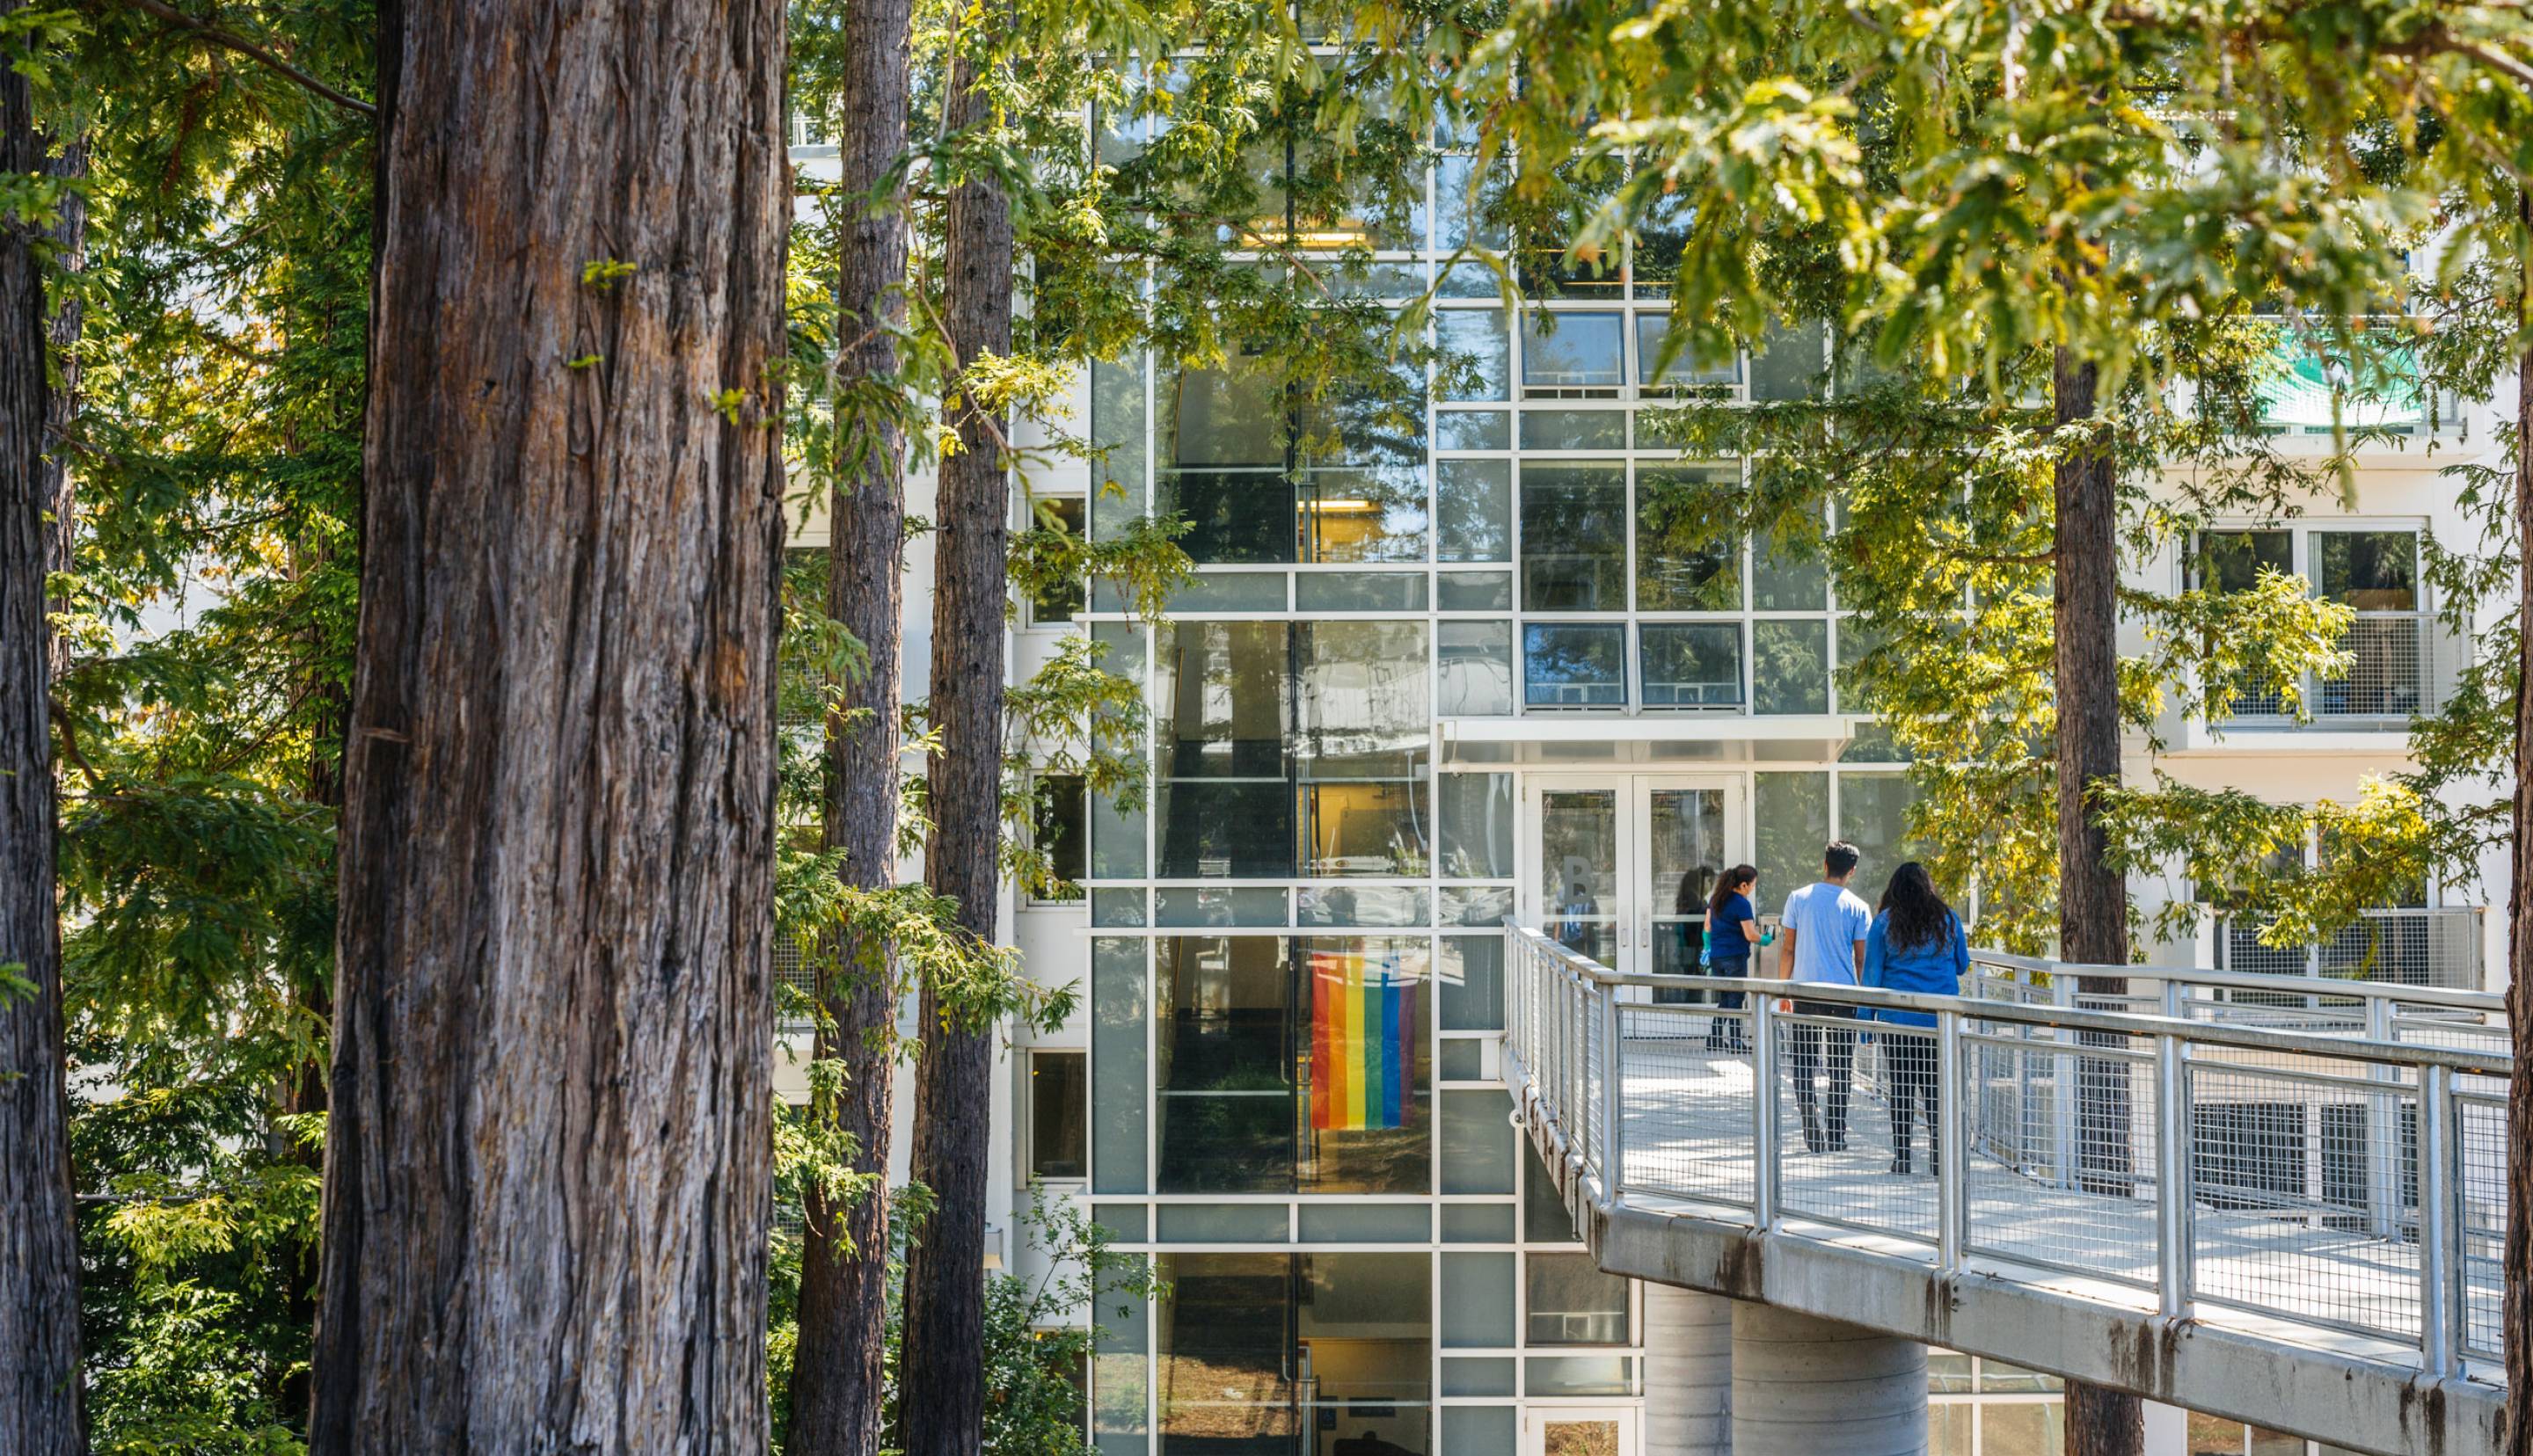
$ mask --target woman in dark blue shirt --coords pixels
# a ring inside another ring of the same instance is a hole
[[[1923,865],[1911,860],[1895,870],[1866,937],[1863,984],[1897,991],[1956,995],[1969,966],[1966,936],[1960,920],[1935,890]],[[1930,1174],[1940,1154],[1937,1115],[1937,1054],[1935,1037],[1922,1031],[1887,1032],[1882,1039],[1889,1083],[1895,1175],[1913,1172],[1913,1127],[1921,1108],[1928,1129]],[[1870,1015],[1888,1025],[1933,1029],[1935,1018],[1928,1013],[1880,1008]]]
[[[1755,892],[1756,867],[1740,863],[1721,875],[1707,903],[1705,967],[1707,974],[1726,977],[1748,977],[1753,947],[1763,942],[1750,896]],[[1714,1050],[1748,1051],[1740,1018],[1713,1017],[1705,1046]],[[1723,992],[1717,1004],[1720,1012],[1738,1012],[1744,1004],[1742,991]]]

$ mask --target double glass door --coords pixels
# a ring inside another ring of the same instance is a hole
[[[1591,778],[1536,777],[1527,787],[1532,828],[1526,890],[1533,921],[1555,940],[1617,970],[1631,973],[1694,973],[1699,954],[1708,899],[1719,875],[1746,854],[1743,780],[1709,777],[1637,775]]]

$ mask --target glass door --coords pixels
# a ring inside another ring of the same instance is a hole
[[[1622,833],[1627,796],[1625,780],[1589,781],[1542,781],[1534,786],[1535,849],[1530,876],[1535,923],[1552,939],[1608,966],[1622,969],[1620,935],[1627,923],[1620,897],[1622,884],[1621,855],[1629,837]]]
[[[1633,858],[1642,878],[1634,902],[1641,934],[1625,937],[1642,947],[1637,969],[1650,974],[1697,974],[1708,900],[1720,875],[1732,866],[1739,842],[1731,817],[1738,786],[1733,781],[1641,777],[1634,781],[1634,814],[1642,848]],[[1655,1002],[1674,1003],[1693,1000],[1688,990],[1655,992]]]
[[[1740,782],[1730,778],[1638,775],[1592,778],[1541,777],[1531,783],[1528,801],[1532,822],[1527,911],[1549,937],[1619,971],[1634,974],[1694,974],[1701,946],[1706,901],[1720,875],[1744,851]],[[1664,992],[1658,1000],[1686,1000],[1686,993]]]
[[[1526,1413],[1523,1456],[1634,1456],[1636,1412],[1619,1408],[1532,1408]]]

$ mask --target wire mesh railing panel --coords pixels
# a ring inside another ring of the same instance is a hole
[[[2421,615],[2363,613],[2355,619],[2339,644],[2355,659],[2345,676],[2322,681],[2313,707],[2316,718],[2406,718],[2423,708],[2431,619]]]
[[[2229,1062],[2194,1062],[2188,1070],[2193,1289],[2201,1299],[2328,1326],[2415,1341],[2421,1333],[2420,1257],[2416,1241],[2418,1091],[2408,1086]]]
[[[2170,1316],[2278,1321],[2409,1343],[2438,1371],[2498,1358],[2505,1167],[2506,1029],[2491,999],[2434,992],[2241,987],[2158,969],[2128,976],[2030,961],[1981,971],[1982,1000],[1929,1004],[1871,991],[1808,992],[1788,1011],[1637,1001],[1654,986],[1596,967],[1519,930],[1508,962],[1519,969],[1507,1035],[1550,1141],[1611,1194],[1656,1207],[1666,1198],[1741,1210],[1768,1227],[1833,1239],[1855,1229],[1923,1247],[1937,1263],[2059,1269],[2153,1292]],[[1939,1024],[1923,1028],[1886,1019],[1931,1014]]]
[[[1798,1001],[1797,1013],[1774,1018],[1777,1030],[1775,1103],[1780,1122],[1779,1203],[1786,1213],[1936,1243],[1939,1207],[1933,1147],[1937,1083],[1933,1031],[1894,1035],[1887,1025],[1843,1015],[1807,1011]]]
[[[2043,1029],[1973,1020],[1964,1039],[1963,1123],[1973,1141],[1964,1172],[1964,1249],[2001,1258],[2153,1287],[2158,1263],[2156,1083],[2154,1058],[2139,1038],[2063,1037]]]
[[[1753,1051],[1749,1040],[1748,1014],[1679,1006],[1626,1006],[1621,1013],[1621,1138],[1625,1190],[1666,1197],[1700,1200],[1746,1208],[1752,1205],[1755,1190]]]
[[[2455,1112],[2461,1241],[2458,1255],[2463,1349],[2469,1356],[2494,1362],[2504,1360],[2503,1276],[2507,1168],[2507,1110],[2504,1092],[2464,1091],[2455,1096]]]

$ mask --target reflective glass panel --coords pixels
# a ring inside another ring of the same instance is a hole
[[[1167,1193],[1286,1192],[1292,1185],[1296,1102],[1290,1043],[1291,978],[1283,938],[1268,936],[1165,938],[1156,941],[1157,1064],[1153,1079],[1158,1095],[1159,1191]]]
[[[1524,612],[1623,612],[1626,607],[1627,548],[1626,490],[1623,468],[1617,465],[1527,464],[1521,478],[1521,566]]]
[[[1734,612],[1740,608],[1740,545],[1738,536],[1718,526],[1730,521],[1739,485],[1738,469],[1732,466],[1639,468],[1636,489],[1636,605],[1641,612]]]
[[[1650,708],[1738,709],[1743,699],[1740,655],[1741,628],[1737,623],[1648,624],[1639,627],[1644,706]]]
[[[1524,703],[1533,708],[1621,707],[1625,705],[1625,629],[1620,625],[1534,623],[1524,627]]]

